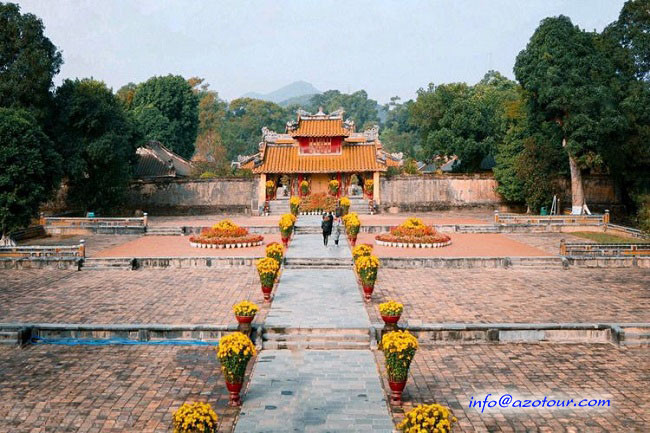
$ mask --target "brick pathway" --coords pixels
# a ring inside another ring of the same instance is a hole
[[[291,241],[290,246],[286,254],[286,258],[323,258],[346,259],[351,260],[352,257],[350,248],[349,248],[346,236],[341,235],[339,241],[339,245],[335,247],[333,238],[329,238],[328,246],[324,246],[323,239],[321,234],[301,234],[299,235],[294,235]]]
[[[568,242],[580,242],[584,243],[592,241],[572,235],[568,233],[512,233],[504,235],[507,237],[521,243],[527,244],[542,250],[550,254],[555,255],[559,254],[560,241],[564,239]]]
[[[44,238],[34,239],[30,239],[20,243],[20,245],[37,245],[41,246],[48,245],[78,245],[81,239],[85,241],[87,257],[94,257],[103,250],[115,247],[139,239],[140,235],[109,235],[87,234],[89,235],[56,236],[52,236]]]
[[[107,346],[103,347],[78,346],[73,347],[42,345],[22,349],[16,348],[8,349],[0,347],[0,433],[74,432],[83,433],[115,432],[132,433],[169,433],[171,429],[171,416],[174,410],[185,402],[201,401],[211,403],[221,420],[220,431],[230,431],[237,411],[227,407],[228,395],[213,348],[204,347]]]
[[[96,257],[214,257],[229,257],[233,256],[244,257],[261,257],[265,256],[265,245],[272,242],[281,242],[280,234],[264,234],[263,246],[229,249],[195,248],[190,246],[189,236],[146,236],[140,237],[110,248],[105,249],[93,255]]]
[[[292,351],[284,350],[265,350],[259,356],[235,431],[237,433],[278,432],[360,432],[389,433],[393,431],[393,425],[388,411],[385,397],[372,353],[367,350]]]
[[[247,299],[257,303],[262,309],[255,319],[261,323],[268,308],[264,306],[257,273],[254,268],[232,269],[202,269],[121,271],[117,270],[103,271],[5,270],[0,270],[0,322],[118,323],[153,323],[172,324],[195,323],[224,325],[234,323],[231,306],[240,300]]]
[[[480,344],[471,345],[440,346],[432,349],[419,349],[410,370],[410,376],[404,395],[404,411],[411,409],[415,404],[436,402],[451,407],[458,419],[458,432],[595,432],[647,432],[650,425],[650,404],[647,396],[650,385],[650,348],[619,348],[608,345]],[[579,400],[586,398],[610,398],[612,407],[608,409],[516,409],[500,412],[488,408],[483,414],[475,408],[469,408],[470,397],[483,399],[487,393],[498,394],[508,393],[521,398],[573,398]],[[383,371],[383,355],[377,352],[377,360]],[[402,416],[402,410],[393,410],[397,422]]]
[[[366,233],[358,233],[357,244],[365,243],[373,245],[374,253],[379,257],[479,257],[528,256],[541,256],[558,255],[557,251],[553,254],[527,244],[513,240],[501,234],[450,233],[452,244],[448,246],[439,248],[405,248],[382,246],[375,244],[376,234]]]
[[[514,269],[481,269],[445,270],[423,269],[406,270],[388,269],[380,270],[372,304],[367,307],[374,322],[382,322],[377,310],[378,304],[388,299],[400,300],[405,306],[404,318],[413,324],[462,322],[467,323],[492,323],[515,322],[525,323],[560,322],[650,322],[650,271],[643,269]]]

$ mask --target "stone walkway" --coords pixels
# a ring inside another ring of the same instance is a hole
[[[369,350],[308,350],[300,351],[278,350],[264,350],[260,355],[235,429],[235,433],[272,432],[393,432],[393,426],[373,355]]]
[[[360,295],[355,276],[352,270],[344,269],[284,269],[273,302],[265,323],[265,327],[308,328],[367,328],[371,325],[364,309],[364,303]],[[295,246],[291,245],[289,252]]]
[[[257,360],[235,431],[243,433],[262,432],[392,432],[394,427],[373,355],[370,350],[267,350],[261,352]],[[284,328],[285,333],[291,330],[368,328],[370,324],[353,270],[349,269],[284,269],[270,310],[265,321],[266,328]],[[340,247],[323,247],[321,234],[295,234],[285,257],[307,259],[336,258],[351,261],[350,251],[343,237]],[[319,224],[320,217],[300,217],[299,224],[306,226]]]

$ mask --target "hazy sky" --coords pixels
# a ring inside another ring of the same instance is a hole
[[[268,92],[297,80],[309,81],[320,90],[337,89],[345,92],[366,89],[371,97],[383,103],[396,94],[405,99],[413,97],[417,89],[431,82],[478,81],[488,69],[496,69],[511,77],[515,56],[526,44],[540,20],[547,16],[566,15],[582,28],[599,31],[618,16],[624,0],[448,0],[354,1],[298,0],[294,1],[122,0],[19,0],[22,11],[34,13],[43,19],[48,37],[63,51],[64,65],[57,79],[94,76],[116,89],[129,82],[141,82],[153,75],[177,74],[204,77],[223,99],[233,99],[249,91]]]

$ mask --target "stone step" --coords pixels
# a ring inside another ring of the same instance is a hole
[[[262,345],[263,349],[268,350],[332,350],[351,350],[370,349],[370,341],[360,342],[338,341],[326,341],[314,340],[312,341],[264,341]]]
[[[287,349],[292,350],[315,349],[366,349],[370,348],[371,340],[369,329],[323,329],[315,328],[311,329],[299,328],[272,328],[265,330],[262,336],[263,344],[263,348],[268,349]]]
[[[622,334],[621,344],[628,346],[650,345],[650,328],[624,328]]]
[[[184,234],[182,227],[167,227],[155,226],[153,227],[148,227],[144,235],[153,236],[183,236]]]
[[[109,269],[130,270],[132,269],[131,258],[85,258],[82,268],[84,270],[105,270]]]
[[[19,343],[19,335],[18,331],[0,331],[0,344],[6,344],[15,345]]]
[[[302,328],[280,327],[269,327],[264,330],[263,337],[276,338],[283,336],[324,336],[333,337],[337,336],[340,338],[344,337],[357,338],[365,337],[366,339],[370,334],[370,330],[366,328]]]
[[[352,259],[328,258],[285,258],[285,267],[288,268],[351,268],[353,265]]]

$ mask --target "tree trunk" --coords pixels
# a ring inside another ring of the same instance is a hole
[[[572,209],[572,214],[583,214],[583,207],[585,203],[585,199],[581,169],[579,167],[574,157],[569,154],[569,161],[571,181]],[[563,147],[566,147],[566,138],[563,138]]]

